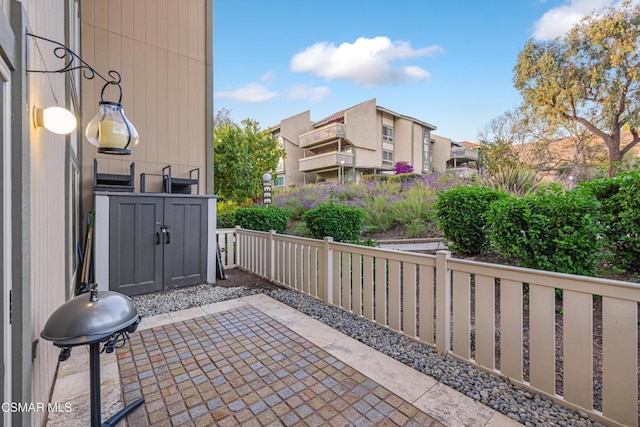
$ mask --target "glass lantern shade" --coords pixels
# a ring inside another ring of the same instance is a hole
[[[89,142],[98,148],[99,153],[127,155],[125,154],[131,154],[130,146],[137,145],[139,138],[138,134],[135,128],[124,114],[122,103],[103,101],[99,103],[99,111],[87,126],[85,134]]]

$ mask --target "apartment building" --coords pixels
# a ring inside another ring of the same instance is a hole
[[[444,157],[450,153],[450,147],[445,148],[435,142],[431,136],[436,127],[428,123],[409,116],[397,113],[378,105],[375,98],[340,111],[316,122],[311,121],[309,110],[283,120],[278,125],[271,128],[273,135],[281,142],[287,153],[286,157],[275,172],[275,184],[281,186],[301,185],[323,180],[333,182],[359,182],[364,174],[393,173],[395,163],[403,161],[412,165],[415,172],[422,173],[429,173],[435,170],[434,160],[442,158],[441,150],[445,151]]]
[[[213,41],[213,0],[155,0],[139,1],[109,0],[3,0],[0,4],[0,136],[2,140],[0,163],[0,202],[2,209],[0,260],[2,267],[0,349],[2,360],[0,364],[0,401],[29,403],[47,406],[55,377],[60,349],[40,337],[43,326],[54,310],[73,297],[80,265],[77,248],[84,235],[85,213],[93,208],[94,158],[102,172],[127,174],[133,161],[136,165],[136,191],[140,172],[159,173],[166,164],[173,164],[177,176],[193,168],[203,168],[200,191],[212,193]],[[60,58],[53,40],[78,54],[99,73],[110,79],[109,69],[121,74],[122,101],[128,118],[138,131],[139,142],[128,156],[103,154],[87,141],[84,130],[98,110],[104,81],[87,78],[88,69],[58,72],[71,57]],[[40,126],[36,112],[51,106],[63,107],[77,119],[77,128],[66,134],[56,134]],[[0,426],[41,426],[48,414],[39,411],[1,411]]]
[[[470,176],[477,173],[480,144],[466,141],[458,142],[454,141],[449,138],[432,134],[432,141],[434,145],[434,150],[433,167],[435,171],[442,171],[446,170],[461,176]]]

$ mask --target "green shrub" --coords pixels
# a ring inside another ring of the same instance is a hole
[[[596,262],[600,257],[602,227],[598,221],[598,212],[599,204],[593,195],[581,189],[576,189],[566,192],[556,189],[550,189],[519,198],[512,196],[493,202],[486,214],[489,233],[493,242],[503,256],[514,259],[523,267],[566,273],[586,275],[594,275],[596,270]]]
[[[426,184],[416,182],[413,186],[404,192],[401,199],[397,201],[391,206],[391,211],[395,222],[402,225],[406,225],[416,220],[432,223],[434,221],[433,206],[436,199],[436,191],[432,189]]]
[[[517,195],[523,195],[535,190],[539,185],[541,180],[535,171],[525,166],[519,165],[515,166],[498,166],[495,171],[489,175],[481,176],[481,183],[489,187]]]
[[[307,228],[305,223],[302,221],[293,221],[295,222],[290,222],[289,227],[287,231],[288,236],[289,235],[301,237],[311,237],[311,236]]]
[[[217,228],[233,228],[237,225],[236,222],[235,210],[228,210],[217,214]]]
[[[433,230],[432,229],[429,224],[422,221],[418,219],[415,219],[405,225],[404,238],[414,238],[423,237]]]
[[[335,241],[342,242],[358,242],[361,233],[363,220],[363,214],[361,209],[357,208],[329,203],[318,207],[305,213],[303,218],[313,238],[318,239],[322,239],[328,236],[333,237]]]
[[[267,232],[273,230],[284,235],[287,229],[289,218],[289,213],[286,209],[273,207],[248,207],[238,209],[235,213],[235,217],[237,224],[243,228],[254,230]]]
[[[216,216],[217,222],[217,228],[232,228],[237,225],[236,221],[235,214],[238,209],[242,207],[247,207],[252,202],[248,200],[243,203],[239,203],[231,200],[221,200],[219,199],[216,204],[216,208],[217,212]]]
[[[476,255],[485,252],[489,246],[489,242],[486,232],[486,223],[484,214],[488,209],[491,202],[500,198],[506,197],[505,193],[487,187],[471,186],[458,186],[442,192],[438,197],[434,205],[434,210],[438,224],[442,230],[445,238],[450,242],[450,248],[454,251],[464,255]]]
[[[388,176],[388,181],[391,182],[407,183],[411,183],[420,179],[424,176],[420,175],[422,174],[410,172],[412,173],[404,173],[393,175]]]
[[[390,229],[394,221],[393,213],[391,209],[392,205],[390,199],[386,197],[369,197],[362,209],[363,217],[363,224],[366,231],[374,233],[386,231]]]
[[[635,171],[620,174],[615,177],[597,179],[587,183],[581,183],[580,186],[595,196],[601,205],[601,214],[600,218],[605,230],[605,248],[609,251],[611,259],[616,266],[635,272],[640,272],[640,172]]]

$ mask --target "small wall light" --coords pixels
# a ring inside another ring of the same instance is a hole
[[[33,117],[34,127],[44,127],[53,133],[65,135],[71,133],[76,129],[77,123],[76,117],[71,112],[64,108],[55,106],[57,107],[49,107],[45,109],[34,107],[33,112]]]

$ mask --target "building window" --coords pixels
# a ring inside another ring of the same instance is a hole
[[[280,175],[276,177],[274,181],[274,186],[277,187],[283,187],[285,184],[285,179],[284,175]]]
[[[382,155],[382,162],[383,166],[392,166],[393,164],[393,151],[383,150]]]
[[[393,143],[394,135],[394,129],[391,127],[384,125],[382,127],[382,141],[384,142]]]
[[[424,129],[423,146],[423,173],[428,173],[432,171],[432,147],[430,137],[430,131],[426,128]]]

